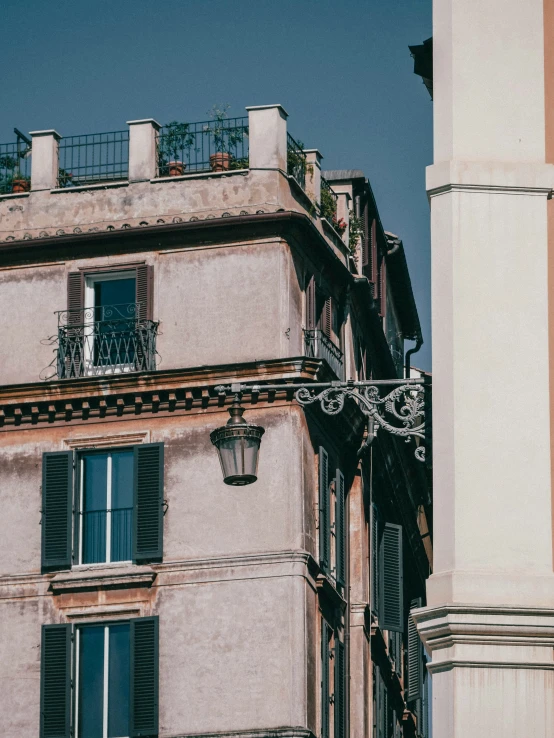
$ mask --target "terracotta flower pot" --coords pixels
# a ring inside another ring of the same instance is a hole
[[[184,163],[180,161],[170,161],[167,166],[168,166],[169,176],[178,176],[182,175],[186,167]]]
[[[26,179],[12,179],[12,193],[17,193],[28,192],[30,189],[30,181]]]
[[[210,156],[210,162],[211,170],[215,172],[226,171],[230,169],[230,165],[232,160],[232,155],[228,153],[218,152]]]

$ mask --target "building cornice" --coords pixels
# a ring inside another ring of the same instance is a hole
[[[330,378],[326,364],[320,360],[296,357],[294,358],[185,369],[146,372],[50,381],[0,387],[0,429],[4,430],[76,422],[89,422],[108,418],[134,417],[149,413],[166,415],[193,409],[220,408],[225,404],[226,397],[216,392],[215,386],[231,382],[283,382],[283,393],[262,392],[248,396],[247,401],[254,404],[260,399],[270,402],[280,399],[293,400],[293,392],[285,389],[285,381],[323,381]]]

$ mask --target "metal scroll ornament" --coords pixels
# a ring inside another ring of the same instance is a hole
[[[303,386],[297,390],[295,396],[298,403],[304,406],[319,403],[321,410],[328,415],[336,415],[343,411],[346,398],[352,398],[371,422],[367,425],[373,426],[371,432],[373,438],[379,427],[394,435],[405,438],[407,444],[412,439],[419,439],[425,442],[425,389],[423,385],[407,384],[398,386],[382,397],[378,386],[332,386],[320,391]],[[417,445],[414,453],[417,461],[425,462],[425,445]]]

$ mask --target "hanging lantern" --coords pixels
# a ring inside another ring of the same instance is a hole
[[[210,435],[211,441],[217,448],[225,484],[239,486],[250,484],[257,480],[258,457],[261,438],[265,431],[264,427],[248,424],[242,417],[244,410],[240,405],[240,398],[235,395],[235,400],[229,409],[230,417],[226,425],[215,430]]]

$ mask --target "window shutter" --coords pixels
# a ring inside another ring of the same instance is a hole
[[[428,738],[429,734],[429,713],[430,709],[429,698],[429,676],[425,672],[423,675],[423,684],[421,706],[421,729],[420,731],[423,738]],[[423,665],[425,668],[425,663]]]
[[[408,620],[407,671],[406,701],[413,701],[421,698],[422,694],[423,668],[422,653],[422,645],[417,630],[416,626],[410,614]],[[422,606],[422,598],[414,598],[410,604],[410,611],[415,608]]]
[[[131,705],[131,738],[137,738],[158,735],[159,653],[158,616],[153,617],[137,618],[130,621],[131,657],[130,701]]]
[[[321,668],[322,672],[321,693],[321,738],[329,738],[329,716],[330,694],[329,666],[330,656],[329,646],[330,628],[326,621],[322,619],[321,644]]]
[[[332,299],[329,295],[325,300],[323,307],[321,318],[321,328],[323,332],[327,337],[331,338],[332,318]]]
[[[334,738],[345,738],[346,732],[346,673],[345,650],[345,645],[335,635],[335,684],[334,693],[335,697],[334,702],[335,724]]]
[[[380,260],[379,279],[379,310],[381,317],[385,317],[386,311],[386,261],[384,257]]]
[[[371,610],[378,618],[380,611],[380,567],[379,563],[380,539],[381,528],[379,519],[378,508],[373,503],[371,517]]]
[[[40,737],[41,738],[70,738],[71,693],[71,625],[42,625],[41,654]]]
[[[336,475],[336,507],[335,520],[336,542],[336,578],[339,585],[344,587],[346,582],[346,545],[345,508],[345,484],[344,477],[341,471],[337,468]]]
[[[330,563],[330,506],[328,458],[328,454],[324,448],[320,447],[319,452],[319,551],[320,565],[324,572],[328,572]]]
[[[379,668],[375,668],[375,672],[376,683],[375,687],[376,703],[376,716],[374,723],[377,729],[376,732],[377,738],[388,738],[386,730],[387,710],[387,694],[386,687]]]
[[[42,468],[42,571],[48,571],[71,568],[72,497],[73,479],[73,456],[72,452],[43,453]]]
[[[402,527],[391,523],[385,523],[381,543],[381,554],[382,602],[380,624],[383,629],[393,631],[402,632],[404,623],[403,602],[403,571],[402,548]]]
[[[370,258],[369,252],[370,246],[369,210],[368,202],[366,198],[362,207],[361,219],[362,234],[361,251],[361,265],[365,273],[365,267],[369,266]]]
[[[133,558],[136,563],[143,563],[162,560],[163,554],[163,492],[164,450],[163,443],[137,445],[134,450],[134,515]]]
[[[377,296],[377,263],[378,259],[377,238],[377,222],[375,218],[371,221],[371,231],[369,251],[369,262],[368,267],[369,275],[369,279],[373,286],[373,295],[376,300]]]
[[[73,312],[83,310],[84,306],[84,276],[82,272],[69,272],[67,276],[67,302],[68,318],[67,323],[70,325],[80,325],[83,321],[83,316],[78,312]]]
[[[315,277],[312,276],[308,283],[306,290],[306,314],[307,330],[313,330],[316,328],[317,319],[316,318],[316,298]]]
[[[152,320],[153,308],[152,310],[153,300],[153,267],[150,265],[139,265],[136,269],[136,302],[139,303],[138,316],[141,320]]]

